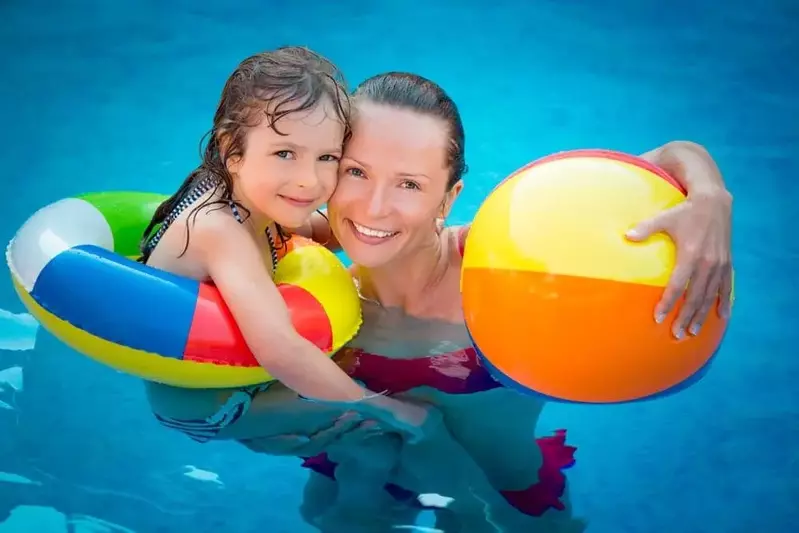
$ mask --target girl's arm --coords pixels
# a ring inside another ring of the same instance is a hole
[[[289,388],[308,399],[345,404],[349,408],[359,410],[371,409],[369,414],[394,425],[398,422],[413,433],[427,420],[428,409],[383,396],[375,396],[355,382],[331,359],[312,343],[297,333],[291,321],[289,312],[265,265],[262,252],[251,237],[238,222],[229,217],[216,216],[211,211],[201,227],[196,225],[192,237],[192,246],[198,253],[231,312],[248,346],[260,364],[273,376]]]

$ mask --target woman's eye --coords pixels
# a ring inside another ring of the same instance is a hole
[[[355,177],[363,177],[365,176],[362,170],[358,168],[352,167],[346,170],[347,173]]]
[[[402,188],[408,189],[411,190],[419,190],[421,189],[420,185],[416,182],[409,180],[405,180],[407,181],[402,182]]]
[[[292,151],[286,150],[282,150],[274,153],[276,156],[282,159],[292,159],[294,158],[294,154]]]
[[[320,157],[319,160],[325,162],[336,162],[340,160],[337,156],[330,154],[325,154]]]

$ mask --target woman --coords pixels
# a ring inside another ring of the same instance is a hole
[[[346,479],[373,479],[373,484],[394,481],[388,492],[394,501],[419,493],[437,492],[457,499],[440,518],[480,527],[469,516],[484,509],[460,487],[480,486],[480,499],[490,496],[487,485],[503,496],[490,502],[491,510],[516,527],[529,527],[529,515],[544,515],[532,523],[569,520],[567,512],[549,511],[564,505],[551,495],[560,489],[556,478],[540,502],[539,470],[545,463],[534,436],[535,422],[544,403],[500,388],[479,367],[464,327],[458,284],[464,228],[441,228],[462,187],[465,169],[463,128],[456,107],[440,88],[418,76],[392,73],[369,79],[356,90],[357,122],[342,161],[338,189],[329,203],[330,226],[355,265],[353,270],[364,298],[364,325],[358,338],[338,358],[341,365],[373,390],[389,390],[404,397],[433,403],[442,411],[447,432],[437,432],[422,446],[407,446],[395,435],[360,422],[356,416],[343,417],[331,428],[328,422],[353,406],[301,402],[287,389],[277,386],[253,398],[241,397],[250,410],[216,437],[239,440],[257,451],[315,457],[305,464],[322,474],[312,476],[307,492],[306,518],[318,524],[323,513],[328,518],[356,499],[358,483],[345,483]],[[728,302],[730,270],[730,197],[710,156],[699,146],[678,141],[643,155],[674,175],[689,191],[688,201],[635,228],[629,238],[640,240],[660,230],[671,234],[678,246],[678,267],[654,315],[661,322],[688,285],[687,302],[671,325],[676,336],[700,325],[719,295]],[[156,410],[163,420],[212,417],[222,403],[242,405],[232,391],[190,391],[152,386],[149,391]],[[333,241],[323,218],[305,232],[320,241]],[[334,464],[316,454],[327,450],[337,464],[338,485],[328,481]],[[452,468],[462,470],[469,480],[452,479]],[[504,424],[507,420],[525,421],[512,427]],[[556,453],[566,450],[562,443],[555,443]],[[419,511],[407,505],[403,511],[412,514]],[[450,468],[436,466],[449,458]],[[718,312],[730,312],[726,304]]]
[[[541,458],[534,445],[535,420],[543,404],[538,400],[496,388],[476,363],[463,322],[459,293],[461,251],[468,228],[441,228],[464,184],[464,132],[456,106],[438,86],[417,76],[392,72],[366,80],[355,92],[356,121],[341,164],[338,188],[328,204],[328,214],[333,233],[355,265],[353,271],[364,300],[364,328],[337,360],[371,390],[390,390],[433,403],[442,410],[448,431],[484,472],[495,490],[522,492],[505,498],[531,515],[540,514],[532,493],[524,490],[536,487]],[[712,159],[703,148],[691,143],[675,142],[642,156],[673,174],[689,191],[688,202],[632,229],[628,238],[640,241],[661,230],[670,234],[678,245],[678,265],[658,307],[653,311],[656,322],[663,322],[687,287],[686,302],[671,325],[675,337],[699,334],[703,320],[717,301],[719,314],[730,313],[730,216],[731,198]],[[310,233],[317,239],[326,240],[326,222],[320,219]],[[418,492],[437,492],[436,481],[427,479],[413,488]],[[317,460],[310,463],[329,477],[332,465]],[[510,419],[525,422],[514,426],[505,425]],[[431,468],[430,478],[445,474]],[[321,479],[312,477],[311,483],[325,484]]]

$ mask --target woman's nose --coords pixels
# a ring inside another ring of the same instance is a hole
[[[367,211],[367,214],[371,217],[378,218],[384,215],[387,209],[387,203],[384,192],[379,188],[375,188],[371,190]]]

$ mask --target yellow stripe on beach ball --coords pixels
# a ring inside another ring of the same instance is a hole
[[[673,268],[676,248],[666,235],[657,235],[642,243],[632,243],[625,238],[625,232],[640,222],[684,201],[682,192],[650,170],[622,161],[595,157],[573,157],[531,166],[518,172],[497,188],[480,208],[471,229],[470,240],[476,242],[491,242],[491,246],[468,249],[464,261],[464,268],[483,268],[541,272],[661,286],[665,286]]]

